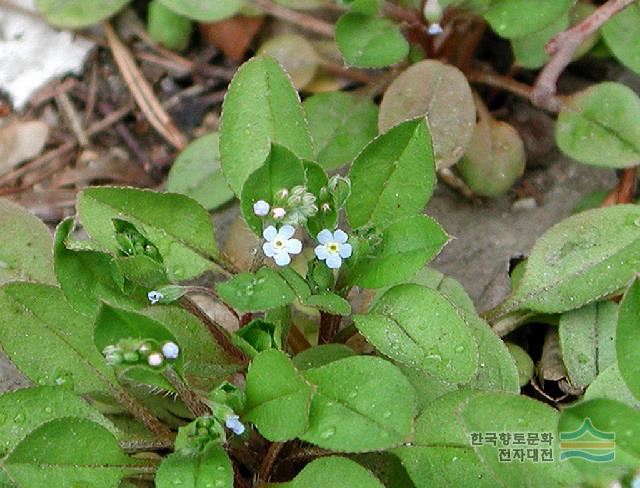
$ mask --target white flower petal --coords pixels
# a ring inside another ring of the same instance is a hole
[[[268,227],[264,229],[263,234],[264,239],[268,241],[273,241],[278,233],[275,227],[273,226],[268,226]]]
[[[348,236],[345,232],[340,229],[336,229],[334,233],[333,234],[333,239],[338,243],[343,244],[347,242],[348,238]]]
[[[317,240],[322,244],[326,244],[330,243],[333,239],[333,235],[332,234],[328,229],[323,229],[317,236]]]
[[[295,254],[299,254],[302,250],[302,244],[300,240],[296,239],[290,239],[285,243],[285,248],[288,253]]]
[[[330,253],[326,260],[326,263],[329,268],[333,269],[337,269],[341,267],[342,261],[341,257],[337,254]]]
[[[329,253],[325,245],[319,245],[315,247],[314,252],[318,259],[323,260],[327,259]]]
[[[271,242],[265,242],[263,245],[263,250],[264,254],[268,257],[273,257],[275,253],[273,246]]]
[[[340,246],[339,253],[340,257],[344,259],[349,258],[352,254],[352,248],[351,244],[345,243]]]
[[[279,230],[279,234],[284,240],[289,239],[294,235],[295,231],[294,227],[290,225],[283,225]]]
[[[291,261],[291,259],[289,255],[285,250],[274,255],[274,259],[275,263],[279,266],[284,266],[288,265]]]

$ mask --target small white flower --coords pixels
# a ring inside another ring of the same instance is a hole
[[[243,423],[239,419],[239,415],[228,415],[225,420],[225,426],[229,429],[233,431],[237,435],[242,435],[245,431],[245,427]]]
[[[179,346],[173,342],[169,341],[162,345],[162,353],[166,359],[174,359],[178,358],[180,351]]]
[[[158,367],[163,364],[164,359],[163,355],[158,352],[154,352],[150,354],[149,355],[147,359],[149,366],[154,367]]]
[[[434,36],[438,35],[443,33],[443,29],[441,25],[438,23],[434,23],[429,26],[427,31],[429,35]]]
[[[254,203],[253,208],[254,213],[256,216],[263,217],[269,214],[270,207],[269,203],[264,200],[258,200],[258,201]]]
[[[150,302],[152,305],[156,304],[161,300],[165,297],[164,296],[161,292],[157,291],[153,290],[155,291],[150,291],[148,294],[148,298]]]
[[[347,243],[348,235],[343,231],[339,229],[332,233],[328,229],[324,229],[318,234],[317,238],[320,243],[314,250],[314,251],[319,260],[325,260],[327,266],[332,269],[336,269],[340,268],[342,264],[342,260],[350,257],[352,253],[352,246]]]
[[[281,207],[277,207],[272,210],[272,214],[275,219],[281,219],[285,217],[286,213],[287,213],[285,209]]]
[[[263,231],[263,236],[266,241],[263,245],[263,250],[265,255],[274,259],[277,265],[282,266],[288,265],[291,261],[289,254],[299,254],[302,250],[302,244],[300,240],[293,238],[295,230],[291,225],[284,225],[278,230],[273,226],[268,227]]]

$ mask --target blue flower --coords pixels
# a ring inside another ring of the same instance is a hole
[[[302,250],[302,244],[300,240],[292,238],[296,230],[290,225],[283,225],[279,230],[272,226],[267,227],[263,232],[263,236],[266,241],[263,245],[263,251],[266,256],[274,259],[275,263],[279,266],[287,266],[291,261],[290,254],[299,254]]]
[[[338,229],[333,233],[327,229],[323,229],[318,235],[317,240],[321,243],[313,250],[318,258],[325,261],[327,266],[332,269],[339,269],[342,264],[342,260],[349,258],[352,254],[352,246],[347,243],[348,239],[348,235],[343,231]]]

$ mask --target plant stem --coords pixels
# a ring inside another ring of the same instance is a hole
[[[340,315],[335,315],[325,312],[320,312],[320,326],[318,338],[318,344],[328,344],[338,331],[341,319]]]
[[[202,400],[200,396],[188,387],[180,376],[172,366],[168,366],[163,372],[163,375],[176,390],[176,391],[185,404],[196,417],[206,416],[211,414],[211,410]]]
[[[277,458],[285,444],[286,443],[280,442],[272,442],[263,460],[258,473],[257,478],[260,481],[268,481],[275,462]]]
[[[634,203],[635,199],[635,194],[637,183],[637,167],[632,167],[624,170],[618,184],[604,200],[600,206],[603,207],[619,204]]]
[[[192,301],[188,297],[183,297],[178,301],[184,308],[197,318],[205,325],[212,335],[217,344],[232,358],[236,360],[240,364],[245,367],[248,365],[249,361],[245,353],[239,349],[233,344],[222,326],[216,323]]]
[[[169,440],[173,437],[169,428],[166,426],[132,395],[124,388],[120,386],[111,386],[111,393],[119,403],[120,403],[138,420],[151,432],[162,441]]]
[[[557,90],[557,82],[561,74],[572,59],[576,51],[587,38],[594,33],[609,19],[634,2],[634,0],[608,0],[582,22],[567,30],[559,33],[548,42],[545,49],[552,57],[540,73],[535,83],[531,99],[534,104],[540,107],[553,112],[557,111],[562,107],[554,96]]]
[[[221,304],[225,306],[230,313],[240,322],[240,317],[236,311],[232,307],[222,300],[215,290],[204,286],[187,286],[187,293],[201,293],[208,296],[212,298]]]

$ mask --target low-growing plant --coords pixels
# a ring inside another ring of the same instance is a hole
[[[549,486],[599,485],[631,474],[640,465],[640,350],[637,346],[640,305],[640,207],[633,204],[586,210],[558,223],[541,237],[515,275],[512,295],[481,317],[461,285],[426,266],[451,239],[437,222],[422,213],[436,185],[435,139],[424,117],[386,123],[387,131],[369,141],[350,163],[348,174],[329,176],[319,163],[303,106],[285,71],[271,58],[258,56],[241,66],[225,99],[220,136],[221,165],[226,182],[239,199],[242,217],[259,242],[248,269],[239,269],[218,246],[209,213],[194,200],[181,194],[99,186],[79,192],[76,216],[59,223],[53,242],[43,224],[18,206],[2,202],[3,264],[0,276],[0,346],[34,386],[0,395],[0,478],[3,486],[109,487],[142,485],[229,488],[233,486],[332,487]],[[556,324],[571,388],[587,388],[587,399],[560,410],[520,393],[534,369],[526,351],[499,338],[522,324],[533,321]],[[595,428],[615,436],[615,459],[597,464],[579,456],[563,462],[560,433],[577,431],[588,417]],[[231,333],[190,299],[194,293],[207,295],[226,309],[237,325]],[[506,462],[495,441],[508,435],[530,445],[521,458]],[[623,294],[620,305],[610,299]]]

